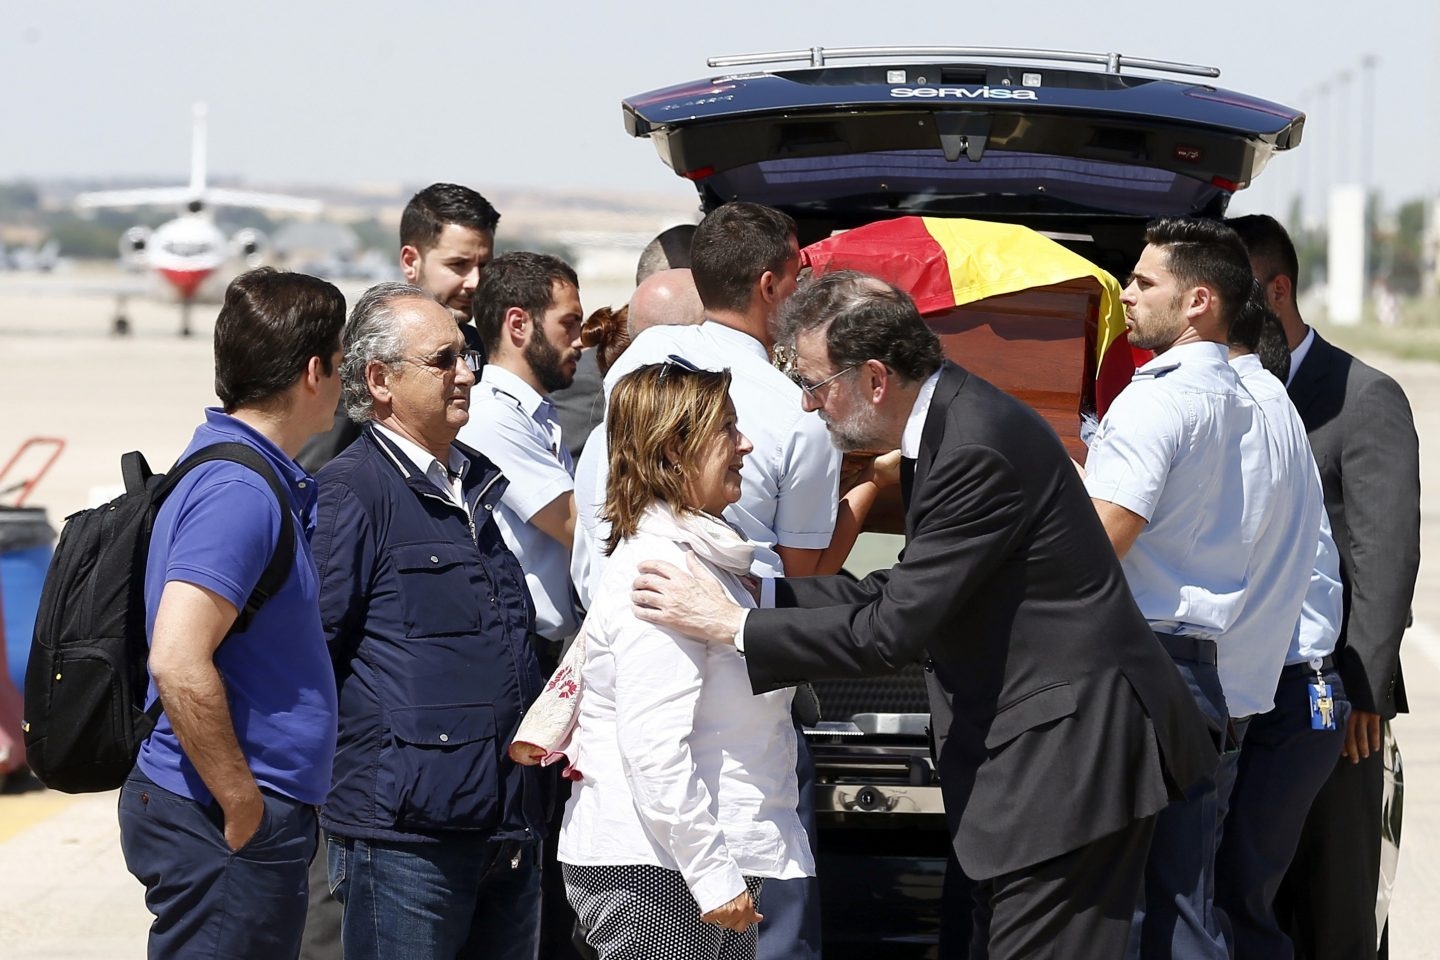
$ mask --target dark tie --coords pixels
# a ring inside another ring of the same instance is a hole
[[[903,503],[907,511],[910,505],[913,487],[916,464],[916,458],[902,457],[900,468],[900,480]]]

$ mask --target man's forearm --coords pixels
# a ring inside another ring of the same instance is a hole
[[[223,808],[258,797],[258,787],[239,746],[223,683],[212,661],[205,661],[155,674],[155,679],[164,709],[186,755],[207,787]]]

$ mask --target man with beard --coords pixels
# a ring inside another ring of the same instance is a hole
[[[582,351],[581,330],[583,319],[576,272],[565,262],[543,253],[517,252],[498,257],[488,265],[474,300],[475,325],[486,347],[487,360],[472,396],[472,416],[459,438],[493,460],[510,482],[494,513],[505,540],[520,562],[535,608],[535,633],[530,637],[544,673],[553,672],[564,644],[580,626],[568,569],[577,521],[573,463],[551,395],[573,383]],[[570,944],[575,918],[567,903],[555,856],[554,829],[543,852],[541,958],[548,960],[576,956]],[[568,789],[558,795],[555,826]]]
[[[1232,230],[1211,220],[1163,218],[1147,225],[1146,243],[1123,294],[1131,345],[1156,352],[1110,406],[1093,439],[1086,465],[1086,486],[1121,564],[1136,604],[1188,683],[1225,755],[1186,796],[1159,815],[1128,957],[1224,958],[1232,954],[1222,914],[1214,909],[1214,875],[1217,849],[1244,733],[1251,715],[1270,710],[1292,629],[1298,618],[1318,542],[1320,505],[1313,495],[1313,469],[1297,426],[1272,393],[1246,388],[1229,360],[1229,342],[1252,344],[1259,319],[1244,308],[1256,291],[1244,246]]]
[[[542,668],[553,670],[561,644],[575,633],[578,623],[569,577],[569,560],[577,517],[573,481],[574,468],[550,394],[572,384],[581,352],[580,328],[583,321],[576,273],[569,265],[550,255],[519,251],[491,261],[475,297],[475,320],[488,357],[475,390],[473,415],[459,437],[494,461],[511,482],[496,514],[503,535],[523,567],[535,605]]]
[[[785,309],[803,409],[821,413],[837,446],[901,450],[907,545],[897,565],[859,581],[839,575],[774,580],[775,609],[742,609],[714,589],[714,583],[658,561],[642,562],[633,595],[637,617],[712,643],[733,643],[742,653],[756,693],[800,681],[886,674],[927,655],[953,704],[938,765],[957,863],[977,882],[971,958],[1056,957],[1119,958],[1124,953],[1155,818],[1167,799],[1204,775],[1217,756],[1183,682],[1130,598],[1119,563],[1055,434],[1034,411],[946,359],[908,295],[882,281],[851,271],[836,271],[799,290]]]

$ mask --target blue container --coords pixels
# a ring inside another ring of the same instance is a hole
[[[22,689],[41,591],[52,553],[55,533],[47,521],[44,508],[0,507],[0,602],[3,606],[3,636],[0,641],[5,657],[5,668],[18,687]]]

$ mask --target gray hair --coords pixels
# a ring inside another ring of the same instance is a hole
[[[403,339],[399,331],[399,319],[395,306],[403,300],[433,300],[431,296],[417,286],[399,282],[384,282],[371,287],[359,298],[343,330],[344,357],[340,369],[344,402],[347,414],[352,421],[360,423],[375,419],[374,402],[367,383],[366,372],[371,361],[390,365],[399,361],[403,350]]]

